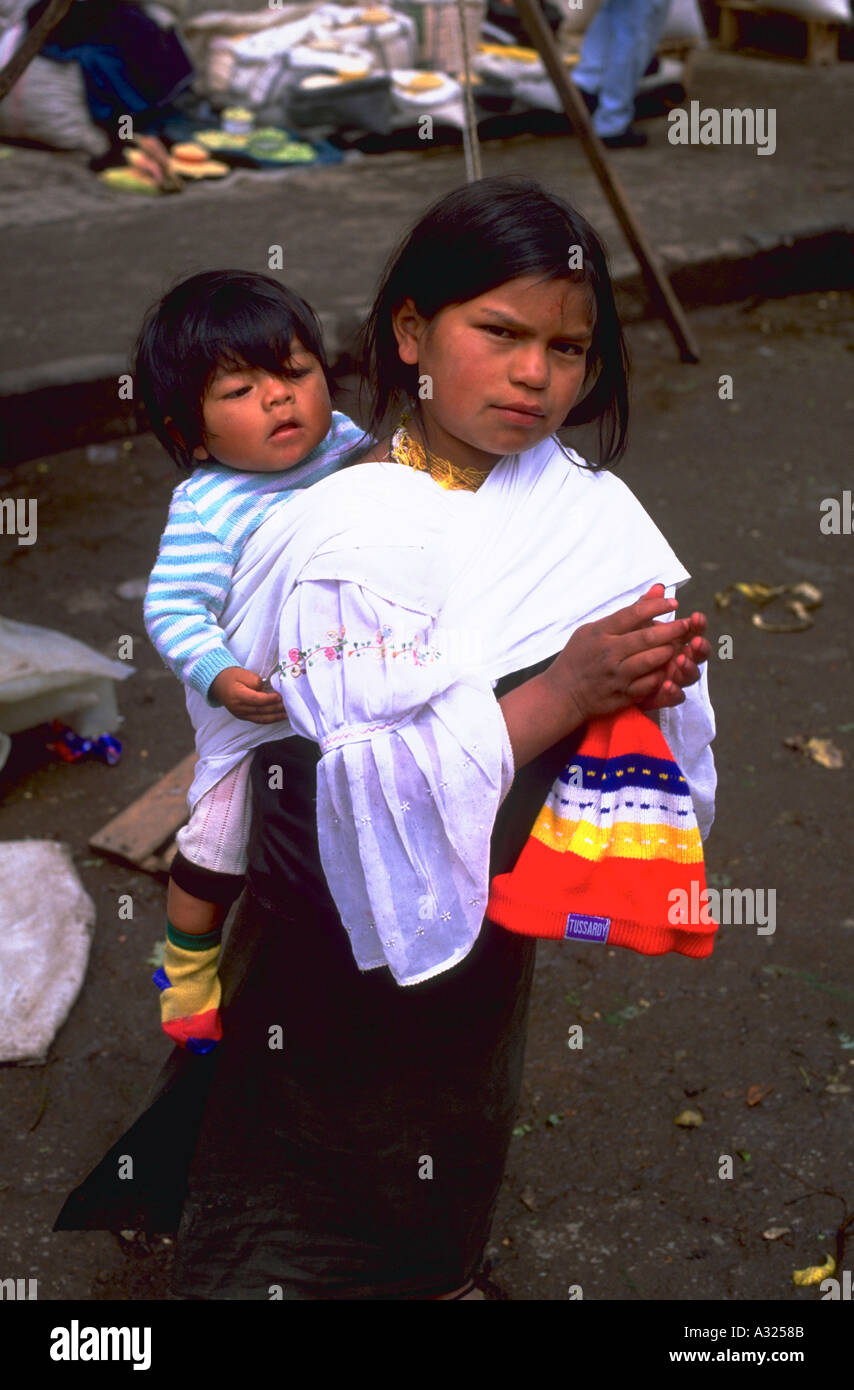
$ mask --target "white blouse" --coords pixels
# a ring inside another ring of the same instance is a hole
[[[256,533],[246,546],[222,620],[230,648],[246,667],[271,676],[287,710],[289,725],[254,726],[197,706],[198,795],[258,742],[294,732],[319,743],[317,815],[323,869],[361,969],[388,965],[399,984],[414,984],[446,970],[468,953],[481,928],[489,885],[489,850],[496,814],[514,776],[512,748],[493,688],[500,677],[558,653],[577,627],[631,603],[657,581],[673,591],[690,577],[628,487],[610,473],[585,470],[550,441],[499,462],[477,492],[441,489],[430,476],[391,462],[357,465],[314,485]],[[705,672],[681,706],[662,713],[662,729],[691,787],[702,835],[711,825],[715,778],[710,746],[715,728]]]
[[[406,609],[356,583],[317,579],[299,584],[280,616],[281,649],[288,663],[277,680],[295,731],[318,742],[323,755],[318,766],[317,806],[320,852],[327,880],[362,970],[388,964],[399,983],[413,984],[449,967],[468,953],[480,929],[486,907],[490,840],[497,810],[515,775],[507,728],[489,682],[453,672],[445,658],[439,627],[429,613]]]

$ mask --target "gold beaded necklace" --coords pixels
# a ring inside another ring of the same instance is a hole
[[[410,433],[409,426],[411,415],[406,412],[393,436],[389,452],[390,458],[397,462],[421,471],[427,471],[442,488],[457,489],[477,490],[490,474],[491,469],[460,468],[449,461],[433,455]]]

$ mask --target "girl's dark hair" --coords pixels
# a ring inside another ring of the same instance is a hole
[[[588,394],[569,412],[564,426],[599,421],[600,467],[620,457],[626,446],[628,411],[628,358],[602,243],[586,219],[560,198],[544,190],[535,180],[515,176],[481,179],[435,201],[404,238],[386,265],[372,309],[361,335],[362,396],[366,425],[377,437],[408,402],[416,403],[418,368],[401,362],[392,325],[392,315],[409,297],[427,321],[449,305],[465,303],[517,277],[537,275],[546,280],[565,279],[588,287],[595,322],[585,378]],[[581,267],[569,269],[570,261],[580,259]]]
[[[135,380],[157,438],[179,466],[193,466],[192,450],[203,443],[203,400],[216,368],[237,369],[246,366],[279,375],[290,356],[293,337],[319,361],[329,384],[329,372],[318,317],[305,301],[269,276],[236,270],[219,270],[200,273],[180,282],[147,312],[136,346]]]

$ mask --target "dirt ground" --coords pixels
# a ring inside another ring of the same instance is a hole
[[[540,943],[522,1104],[488,1256],[492,1298],[560,1301],[578,1284],[587,1300],[816,1300],[817,1288],[794,1288],[791,1273],[838,1251],[837,1231],[854,1212],[851,1134],[854,1087],[854,905],[847,854],[852,835],[851,769],[854,764],[854,646],[850,618],[854,556],[851,535],[822,535],[820,505],[851,487],[850,434],[854,416],[854,296],[835,292],[705,310],[692,317],[704,353],[700,366],[680,366],[664,328],[650,323],[631,329],[635,404],[630,451],[620,470],[694,576],[682,604],[710,615],[710,688],[717,715],[718,811],[705,856],[711,885],[776,891],[776,931],[762,935],[749,925],[722,925],[713,957],[703,962]],[[159,1031],[150,957],[164,930],[164,889],[156,880],[94,856],[87,837],[179,760],[192,746],[180,688],[146,641],[140,602],[117,597],[117,585],[148,573],[176,475],[150,435],[126,441],[113,462],[97,463],[80,450],[28,464],[0,478],[3,496],[39,497],[39,542],[23,547],[4,535],[0,552],[3,615],[61,629],[114,656],[119,636],[133,636],[136,674],[119,688],[124,754],[119,766],[59,764],[45,749],[45,729],[17,735],[1,781],[0,839],[42,837],[66,841],[98,913],[86,984],[44,1067],[0,1067],[2,1225],[0,1275],[38,1278],[40,1300],[165,1299],[171,1246],[125,1252],[108,1233],[50,1234],[61,1201],[133,1117],[169,1048]],[[790,584],[807,580],[824,596],[808,631],[771,634],[752,626],[748,602],[716,610],[715,593],[734,581]],[[797,734],[831,739],[845,758],[842,768],[829,769],[783,743]],[[701,1113],[703,1124],[684,1129],[673,1122],[686,1109]],[[118,896],[133,895],[134,920],[118,920]],[[568,1029],[583,1027],[583,1049],[567,1048]],[[733,400],[718,397],[722,374],[733,376]],[[716,655],[725,634],[732,636],[731,660]],[[723,1154],[732,1157],[733,1177],[720,1177]],[[843,1266],[854,1264],[854,1224]]]

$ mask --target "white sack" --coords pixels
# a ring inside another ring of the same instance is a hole
[[[78,997],[86,972],[95,919],[95,907],[77,875],[67,846],[53,841],[28,840],[0,843],[0,1054],[0,1063],[44,1064],[51,1043]]]
[[[78,62],[60,63],[37,55],[0,105],[0,137],[28,139],[56,149],[81,150],[95,157],[104,154],[109,146],[108,136],[91,119],[82,71]],[[25,36],[25,25],[19,24],[0,35],[0,68],[9,61]]]
[[[790,14],[806,19],[833,21],[848,25],[852,23],[852,7],[849,0],[774,0],[774,9],[786,14]]]

